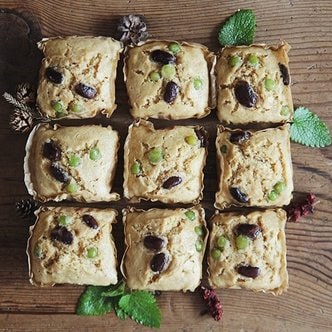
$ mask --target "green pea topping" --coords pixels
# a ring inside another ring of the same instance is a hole
[[[66,189],[68,193],[74,193],[78,190],[78,186],[76,182],[70,182],[70,183],[66,185],[65,189]]]
[[[227,146],[226,145],[222,145],[220,148],[220,152],[224,154],[227,153]]]
[[[40,258],[41,258],[43,254],[42,249],[39,244],[36,244],[34,248],[34,249],[33,253],[35,257]]]
[[[215,248],[213,248],[211,252],[211,256],[214,258],[212,259],[219,260],[221,256],[221,251],[219,249]]]
[[[179,44],[177,43],[171,43],[168,47],[169,50],[174,54],[176,54],[180,52],[181,50],[181,48]]]
[[[135,161],[132,166],[131,169],[131,173],[134,175],[139,175],[141,172],[142,171],[140,163],[139,163],[136,161]]]
[[[58,223],[63,226],[67,226],[67,225],[71,224],[72,220],[73,219],[69,216],[65,215],[60,215],[58,219]]]
[[[242,64],[242,60],[240,56],[236,55],[231,56],[228,60],[228,64],[232,67],[236,67]]]
[[[251,66],[256,67],[259,65],[259,60],[258,56],[254,54],[250,54],[248,58],[248,61]]]
[[[61,118],[67,116],[67,113],[65,112],[56,112],[56,118]]]
[[[282,193],[281,192],[285,190],[286,186],[284,182],[280,181],[278,182],[274,185],[274,191],[278,194]]]
[[[86,254],[88,258],[92,259],[98,256],[98,249],[95,247],[91,247],[87,249],[87,254]]]
[[[273,201],[275,201],[277,199],[278,195],[278,193],[274,190],[272,190],[268,195],[268,200]]]
[[[204,231],[202,226],[196,226],[194,229],[195,233],[199,236],[203,236],[204,235]]]
[[[185,137],[186,144],[187,142],[190,145],[196,145],[198,141],[197,136],[193,135],[192,135]]]
[[[199,78],[195,78],[197,79],[194,79],[193,83],[195,90],[199,90],[201,89],[203,85],[203,81]]]
[[[101,157],[101,153],[99,149],[97,148],[92,148],[91,150],[90,148],[89,157],[90,159],[94,161],[99,160]]]
[[[149,76],[152,81],[156,82],[161,78],[161,74],[160,76],[159,72],[154,71],[152,72],[151,72]]]
[[[161,148],[156,147],[152,149],[151,149],[148,154],[148,158],[151,164],[155,165],[162,161],[163,159],[163,152]]]
[[[280,113],[280,115],[285,116],[289,115],[290,111],[289,107],[287,106],[282,106]]]
[[[267,91],[271,91],[275,89],[276,85],[276,83],[273,79],[267,78],[264,80],[264,84]]]
[[[196,218],[195,212],[191,210],[189,210],[185,212],[185,216],[191,221],[194,221]]]
[[[70,110],[75,113],[78,113],[82,111],[83,110],[83,106],[81,104],[77,103],[72,103],[74,104],[71,104]]]
[[[67,156],[68,160],[69,166],[74,167],[76,167],[80,165],[81,163],[81,158],[78,156],[74,154]]]
[[[167,65],[163,65],[161,69],[161,75],[166,79],[171,79],[175,76],[176,70],[175,71],[175,66],[171,64],[165,64]]]
[[[53,101],[52,100],[51,105],[53,109],[56,113],[62,113],[64,109],[63,110],[63,105],[61,101]]]
[[[221,235],[223,236],[220,236],[217,238],[216,245],[219,249],[224,249],[226,245],[229,240],[228,239],[225,235]]]
[[[202,240],[200,239],[198,239],[195,244],[196,251],[198,252],[202,252],[204,244]]]
[[[244,235],[241,234],[236,237],[236,245],[239,250],[247,248],[250,244],[251,241],[250,238]]]

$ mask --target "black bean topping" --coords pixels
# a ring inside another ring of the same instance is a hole
[[[61,167],[54,163],[53,162],[50,166],[49,170],[51,175],[58,181],[63,183],[67,183],[70,179],[68,173],[61,168]]]
[[[52,140],[49,142],[44,143],[43,148],[43,156],[48,159],[52,161],[56,161],[60,160],[61,156],[61,150],[59,146]]]
[[[98,227],[98,224],[94,217],[90,215],[86,214],[87,215],[83,215],[82,218],[83,222],[89,227],[95,229],[99,228]]]
[[[63,77],[62,73],[58,72],[55,68],[51,67],[47,67],[45,72],[48,79],[50,81],[56,84],[58,84],[62,83],[63,79]]]
[[[282,77],[284,85],[289,85],[290,83],[290,78],[289,74],[288,69],[284,64],[279,63],[279,68],[281,73],[281,77]]]
[[[75,86],[75,92],[83,97],[88,99],[92,99],[96,96],[97,92],[95,88],[82,83],[80,83]]]
[[[169,82],[168,82],[165,88],[164,97],[164,101],[168,103],[168,104],[172,104],[175,100],[179,92],[179,87],[175,82],[171,81]]]
[[[244,276],[255,279],[255,278],[259,276],[260,272],[261,272],[259,267],[255,267],[243,265],[239,266],[237,268],[238,273]]]
[[[163,64],[174,64],[176,60],[175,56],[165,51],[159,50],[155,50],[151,52],[150,57],[152,61]]]
[[[157,251],[161,249],[165,246],[165,240],[162,238],[155,236],[151,235],[147,235],[144,239],[144,246],[149,249],[151,250],[155,250]]]
[[[242,192],[239,188],[235,187],[231,187],[230,190],[230,192],[233,198],[242,203],[247,203],[249,200],[246,194]]]
[[[239,103],[246,107],[250,108],[255,106],[257,102],[258,98],[257,94],[255,92],[248,82],[242,80],[237,82],[234,88],[235,94],[236,97]]]
[[[239,235],[241,234],[246,236],[252,239],[253,240],[261,233],[261,229],[259,225],[255,224],[250,224],[246,223],[244,224],[240,224],[237,226],[235,231],[237,235]]]
[[[195,133],[197,137],[200,142],[200,147],[205,148],[207,145],[207,135],[206,131],[202,128],[195,128]]]
[[[54,242],[55,240],[65,244],[68,245],[72,244],[73,240],[73,234],[69,231],[68,231],[66,227],[57,225],[51,232],[51,238]]]
[[[230,137],[229,139],[231,143],[235,144],[239,144],[243,143],[249,139],[251,135],[252,134],[248,131],[238,130],[236,131],[231,133]]]
[[[178,176],[173,176],[169,178],[162,184],[162,187],[165,189],[170,189],[178,185],[182,182],[182,178]]]
[[[168,261],[168,258],[165,253],[159,253],[155,255],[154,256],[150,263],[151,270],[159,273],[163,271]]]

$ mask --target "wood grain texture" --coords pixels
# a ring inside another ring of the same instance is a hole
[[[253,8],[257,18],[257,42],[277,43],[284,39],[291,43],[290,62],[293,83],[292,90],[295,104],[307,106],[317,113],[332,129],[332,2],[328,0],[310,1],[306,0],[224,1],[174,1],[123,0],[105,1],[45,1],[41,0],[11,1],[0,0],[0,8],[20,9],[19,14],[0,13],[0,93],[13,91],[16,84],[26,80],[33,82],[36,78],[40,59],[29,40],[34,40],[40,36],[38,20],[42,36],[71,35],[114,35],[117,22],[120,17],[129,13],[137,13],[146,16],[150,33],[155,38],[169,38],[203,43],[214,51],[219,50],[215,35],[221,22],[239,8]],[[332,329],[332,244],[331,182],[332,172],[332,148],[311,149],[292,143],[292,154],[294,170],[295,197],[300,197],[302,193],[312,191],[319,197],[320,203],[316,208],[316,213],[297,224],[289,223],[287,227],[288,264],[290,277],[290,286],[288,292],[280,297],[241,290],[230,290],[218,291],[224,306],[224,319],[217,324],[208,316],[201,316],[204,306],[198,293],[188,294],[164,292],[158,299],[163,315],[162,331],[328,331]],[[19,219],[15,213],[14,202],[22,198],[28,198],[23,182],[23,161],[26,136],[12,133],[7,125],[11,108],[0,99],[0,189],[0,331],[101,331],[105,330],[124,331],[142,331],[147,330],[130,321],[120,321],[112,314],[101,317],[79,317],[74,315],[75,303],[84,287],[64,286],[42,289],[35,288],[28,283],[25,249],[29,223]],[[120,161],[116,176],[115,189],[122,194],[122,149],[128,126],[131,122],[123,80],[120,73],[117,84],[117,109],[111,119],[98,118],[84,122],[110,124],[121,133]],[[213,212],[213,201],[216,183],[214,140],[217,118],[212,114],[203,120],[180,122],[187,124],[200,123],[207,127],[211,137],[208,161],[205,171],[204,206],[209,217]],[[117,244],[122,245],[122,228],[120,222],[116,227]],[[119,209],[127,205],[125,199],[111,205]],[[168,121],[154,121],[159,126],[168,126]],[[142,207],[157,206],[145,202]]]

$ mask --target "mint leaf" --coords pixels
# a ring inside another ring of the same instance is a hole
[[[116,305],[115,303],[114,309],[117,317],[121,319],[121,320],[125,320],[128,316],[124,310],[120,308],[118,302]]]
[[[119,307],[132,319],[141,324],[145,326],[152,327],[160,327],[161,319],[161,313],[159,308],[153,295],[146,291],[134,291],[133,293],[122,296],[119,302]]]
[[[218,39],[219,43],[223,46],[228,45],[249,45],[253,43],[255,35],[256,27],[256,19],[254,13],[250,8],[246,10],[242,9],[236,12],[236,13],[229,17],[219,31],[218,35]]]
[[[76,310],[77,315],[86,315],[84,316],[91,315],[96,316],[105,314],[113,311],[114,306],[112,301],[108,298],[102,296],[102,293],[108,290],[109,286],[103,287],[105,286],[88,286],[85,291],[81,296],[77,305]]]
[[[122,281],[121,280],[118,284],[108,287],[106,291],[102,292],[101,295],[105,297],[114,297],[121,296],[125,294],[125,283]]]
[[[317,148],[325,147],[331,144],[331,136],[328,128],[324,122],[320,120],[318,116],[310,111],[309,109],[301,106],[295,110],[294,119],[290,129],[291,135],[291,140],[297,143],[305,145],[309,147],[319,147]]]

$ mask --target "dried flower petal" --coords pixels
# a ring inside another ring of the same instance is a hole
[[[222,318],[223,314],[223,310],[221,302],[218,298],[215,290],[213,289],[209,289],[205,287],[201,286],[202,295],[204,300],[206,303],[211,314],[214,319],[214,320],[218,321]]]
[[[29,112],[25,110],[15,109],[13,113],[10,118],[10,126],[14,131],[21,132],[25,132],[31,129],[33,125],[33,118],[31,112]]]
[[[117,28],[119,35],[120,41],[126,44],[133,44],[135,45],[142,41],[146,40],[148,37],[147,25],[146,24],[141,16],[133,15],[129,15],[121,18]]]
[[[315,204],[318,204],[317,198],[314,194],[310,193],[308,193],[305,200],[299,202],[293,203],[291,203],[287,208],[286,206],[287,217],[288,221],[298,222],[299,220],[302,216],[306,216],[313,213]]]
[[[16,94],[17,100],[25,104],[30,105],[34,105],[36,100],[36,98],[35,89],[28,83],[22,83],[18,85],[16,89]]]

